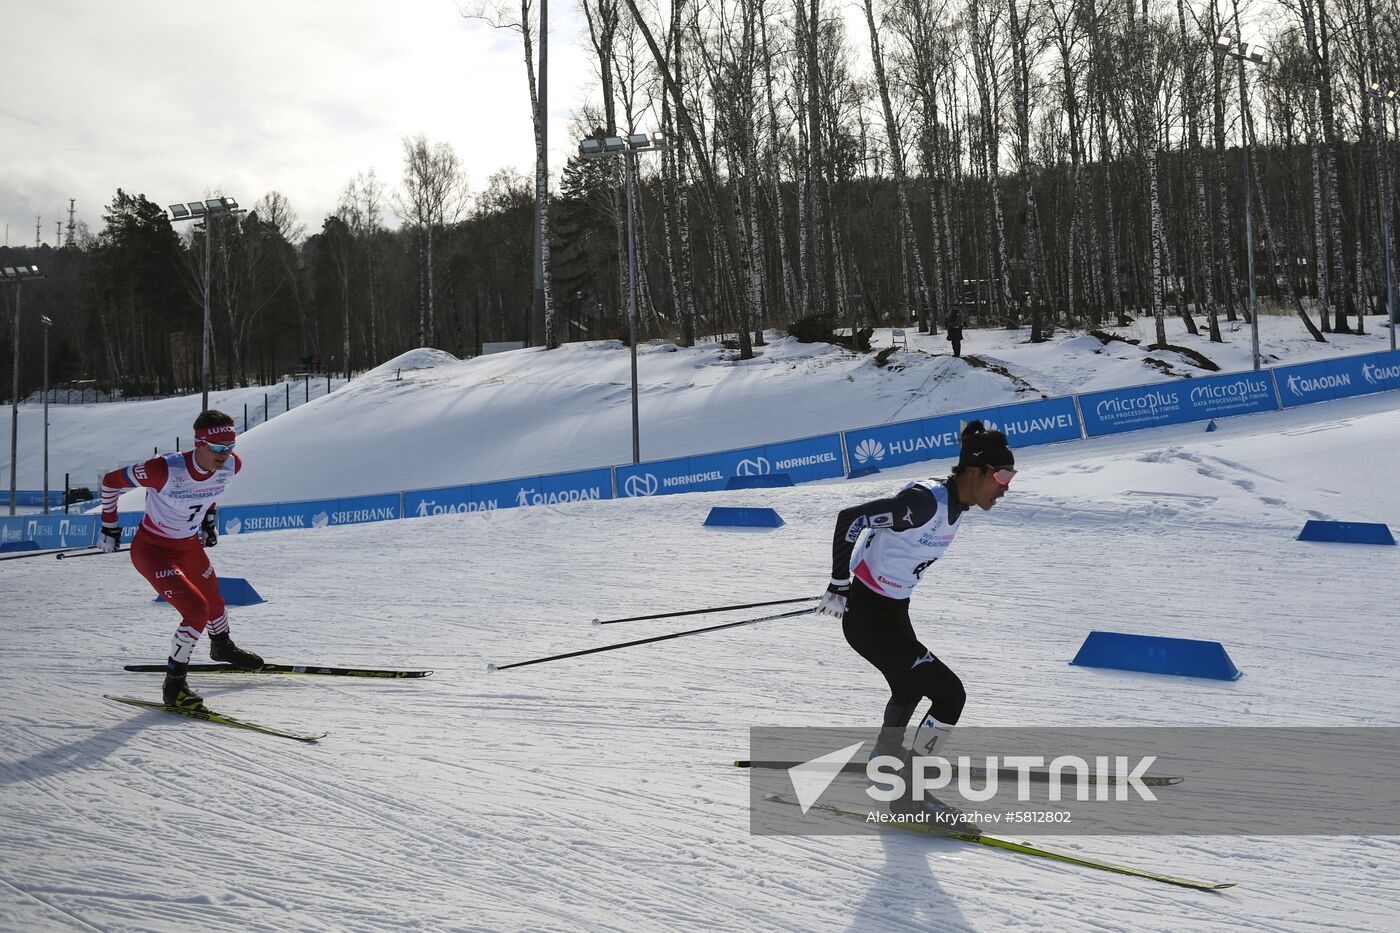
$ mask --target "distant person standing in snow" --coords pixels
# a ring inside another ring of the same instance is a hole
[[[963,319],[960,307],[954,306],[946,321],[947,338],[953,347],[953,355],[958,358],[961,354],[961,345],[963,337]]]
[[[260,656],[236,647],[230,636],[227,616],[217,578],[204,550],[217,544],[216,502],[242,467],[242,461],[234,452],[236,438],[233,418],[223,412],[207,409],[194,421],[195,449],[158,457],[109,473],[102,479],[102,527],[98,545],[104,553],[116,552],[121,536],[116,505],[122,489],[140,486],[146,489],[145,512],[130,549],[133,565],[167,601],[179,611],[182,621],[173,638],[162,695],[166,705],[195,709],[203,707],[202,698],[188,689],[187,670],[194,647],[207,625],[210,631],[210,657],[248,670],[263,666]]]
[[[926,698],[930,704],[914,738],[914,753],[927,756],[942,748],[965,703],[965,690],[958,676],[919,641],[910,622],[909,601],[915,586],[952,543],[964,512],[973,505],[989,511],[1005,494],[1016,472],[1013,454],[1002,431],[988,431],[976,419],[963,427],[959,460],[948,479],[915,481],[893,496],[842,509],[838,516],[834,535],[832,579],[816,611],[842,619],[843,632],[849,645],[883,674],[891,691],[875,753],[904,757],[903,734],[919,704]]]

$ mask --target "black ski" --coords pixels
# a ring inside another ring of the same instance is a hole
[[[432,675],[433,670],[402,670],[368,669],[300,665],[266,664],[257,669],[238,668],[228,664],[189,664],[188,673],[272,674],[291,674],[395,679],[422,678]],[[167,669],[166,664],[125,665],[124,670],[129,672],[164,673]]]
[[[805,763],[800,761],[761,761],[735,760],[734,766],[740,768],[752,768],[782,770],[789,770]],[[1144,786],[1170,786],[1182,783],[1185,778],[1178,776],[1143,775],[1137,778]],[[866,775],[867,767],[865,762],[850,762],[843,767],[839,773],[843,774]],[[995,771],[999,781],[1013,781],[1019,778],[1020,770],[1011,768],[1002,768]],[[1035,783],[1050,783],[1050,772],[1042,770],[1029,770],[1028,779]],[[976,779],[984,779],[989,775],[986,768],[971,768],[970,775]],[[1077,776],[1071,773],[1060,776],[1065,785],[1080,783]],[[1083,782],[1091,785],[1099,783],[1095,775],[1087,775]],[[1117,784],[1117,777],[1109,777],[1105,783]],[[954,765],[954,773],[958,770]]]
[[[314,742],[325,737],[328,733],[313,734],[299,733],[238,719],[215,712],[206,708],[197,708],[193,709],[171,706],[159,702],[104,694],[104,698],[132,706],[160,710],[183,716],[217,724],[230,726],[269,735],[305,742]]]

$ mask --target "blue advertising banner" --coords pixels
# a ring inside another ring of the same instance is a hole
[[[1338,398],[1396,389],[1400,389],[1400,351],[1387,351],[1379,353],[1274,368],[1280,396],[1285,408]]]
[[[403,493],[405,517],[416,517],[565,503],[612,498],[612,472],[609,467],[590,470],[537,476],[468,485],[411,491]]]
[[[400,519],[400,497],[398,492],[368,496],[258,505],[222,507],[217,513],[220,531],[222,535],[235,535],[263,531],[314,528]]]
[[[74,515],[52,514],[7,517],[0,520],[0,544],[24,541],[34,541],[42,549],[52,549],[90,546],[94,543],[100,519],[95,515]]]
[[[844,476],[840,435],[833,434],[818,437],[717,453],[616,467],[619,496],[626,498],[724,489],[731,477],[787,473],[795,483]]]
[[[1098,436],[1253,412],[1274,411],[1279,407],[1269,374],[1261,372],[1245,372],[1083,394],[1078,397],[1088,436]]]
[[[1062,397],[968,411],[913,421],[847,431],[845,436],[853,470],[876,465],[882,469],[914,462],[941,459],[956,459],[960,449],[962,428],[971,420],[982,420],[988,428],[1005,432],[1013,448],[1080,439],[1081,435],[1072,397]]]

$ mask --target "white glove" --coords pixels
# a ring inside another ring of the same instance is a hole
[[[843,617],[846,609],[847,599],[851,584],[851,580],[839,581],[833,579],[825,592],[821,597],[816,609],[816,614],[829,616],[839,619]]]
[[[96,546],[104,553],[112,553],[118,550],[122,532],[119,525],[111,525],[103,524]]]

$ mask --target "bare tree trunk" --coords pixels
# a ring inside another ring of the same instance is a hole
[[[535,205],[540,233],[540,244],[545,310],[544,346],[547,350],[557,348],[558,342],[555,330],[556,316],[552,290],[552,270],[550,212],[550,195],[548,187],[547,153],[544,140],[543,127],[540,122],[537,76],[535,68],[530,11],[530,0],[522,0],[521,7],[523,28],[522,33],[536,154],[535,177]],[[431,256],[431,239],[429,251]]]
[[[1287,268],[1286,244],[1281,248],[1271,220],[1266,193],[1262,187],[1258,191],[1254,200],[1258,207],[1263,227],[1263,238],[1268,247],[1273,266]],[[1294,304],[1296,313],[1315,340],[1319,342],[1325,342],[1325,337],[1312,321],[1294,289],[1289,289],[1289,294]],[[1257,151],[1252,114],[1245,112],[1241,134],[1247,134]]]
[[[1191,221],[1197,235],[1190,238],[1190,247],[1196,259],[1195,266],[1201,272],[1195,279],[1201,288],[1200,297],[1204,301],[1211,343],[1223,343],[1214,294],[1212,268],[1214,264],[1210,248],[1211,240],[1203,235],[1208,227],[1209,214],[1199,125],[1200,111],[1197,95],[1200,87],[1197,68],[1198,58],[1187,32],[1185,9],[1185,0],[1178,0],[1178,21],[1180,40],[1180,50],[1184,66],[1183,101],[1187,124],[1187,144],[1189,148],[1194,198],[1192,204]]]
[[[921,329],[927,331],[927,309],[930,302],[922,255],[918,245],[909,196],[909,186],[903,151],[903,146],[891,99],[879,37],[879,30],[875,21],[872,0],[864,0],[864,9],[870,36],[871,53],[877,88],[880,96],[900,212],[900,219],[906,248],[912,261],[914,279],[921,316]]]
[[[1031,149],[1032,59],[1040,51],[1030,49],[1029,34],[1033,26],[1034,4],[1030,0],[1023,18],[1017,6],[1017,0],[1008,0],[1009,20],[1013,61],[1013,90],[1017,132],[1017,159],[1026,209],[1027,250],[1030,270],[1030,296],[1032,312],[1031,342],[1042,342],[1048,338],[1044,321],[1045,303],[1048,297],[1038,201],[1031,174],[1032,164]]]
[[[1342,213],[1340,191],[1337,176],[1337,158],[1338,138],[1332,88],[1333,76],[1332,72],[1326,0],[1317,0],[1318,45],[1316,62],[1320,94],[1320,108],[1325,145],[1326,189],[1328,198],[1331,247],[1334,262],[1332,280],[1339,283],[1345,281],[1344,260],[1341,231],[1341,219]],[[1348,307],[1351,303],[1343,292],[1336,296],[1334,323],[1334,330],[1345,333],[1349,331],[1346,316]],[[1311,0],[1302,0],[1306,6]]]
[[[784,316],[791,317],[796,311],[794,304],[797,298],[797,283],[790,257],[787,236],[787,216],[782,190],[778,117],[774,94],[774,81],[772,69],[772,55],[768,37],[766,8],[763,0],[759,0],[758,17],[761,44],[760,57],[763,63],[765,90],[768,118],[768,171],[771,183],[780,275],[780,302]]]
[[[995,16],[990,14],[984,22],[980,0],[969,0],[970,39],[981,112],[981,126],[983,137],[983,155],[987,177],[990,226],[996,241],[996,268],[999,281],[999,305],[1005,326],[1014,328],[1019,324],[1018,303],[1012,297],[1004,217],[1000,197],[1000,84],[995,61]]]

